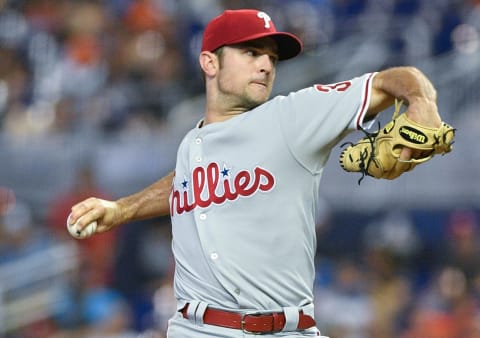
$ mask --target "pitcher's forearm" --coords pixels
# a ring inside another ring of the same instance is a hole
[[[408,108],[406,112],[409,118],[425,126],[438,127],[441,123],[441,118],[438,112],[436,91],[433,85],[430,81],[421,71],[414,67],[395,67],[380,72],[375,76],[372,88],[372,98],[369,109],[368,116],[375,115],[392,104],[395,98],[403,100],[405,104]]]
[[[118,222],[119,224],[139,220],[168,215],[170,214],[169,197],[171,191],[174,172],[171,172],[156,182],[141,191],[131,195],[121,198],[116,201],[119,207],[120,213]]]

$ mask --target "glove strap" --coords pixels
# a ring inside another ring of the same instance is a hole
[[[400,115],[400,111],[403,104],[403,100],[399,100],[398,98],[395,98],[395,107],[393,115],[393,120],[394,120]]]

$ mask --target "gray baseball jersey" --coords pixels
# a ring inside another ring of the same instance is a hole
[[[187,301],[198,300],[219,308],[279,311],[283,307],[300,307],[313,302],[314,260],[316,249],[315,223],[320,180],[324,166],[332,149],[346,133],[361,124],[369,104],[372,80],[375,72],[348,81],[327,85],[317,85],[294,92],[286,96],[278,96],[252,110],[222,122],[198,126],[189,132],[182,141],[178,151],[175,175],[170,201],[173,235],[172,246],[176,263],[174,282],[175,295],[179,301],[179,308]]]

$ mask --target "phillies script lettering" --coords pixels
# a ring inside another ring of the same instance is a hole
[[[242,197],[246,197],[251,196],[258,191],[266,192],[271,190],[275,184],[275,177],[267,170],[258,166],[254,168],[252,173],[247,170],[242,170],[231,177],[228,169],[221,170],[217,163],[212,163],[205,167],[197,167],[193,170],[190,182],[186,180],[180,185],[180,189],[173,188],[171,197],[170,210],[172,215],[190,211],[197,207],[205,208],[212,204],[221,204],[228,200],[232,201]]]

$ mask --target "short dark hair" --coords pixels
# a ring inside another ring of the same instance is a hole
[[[219,60],[220,68],[222,67],[224,51],[224,46],[222,46],[213,51],[213,53],[217,56]]]

